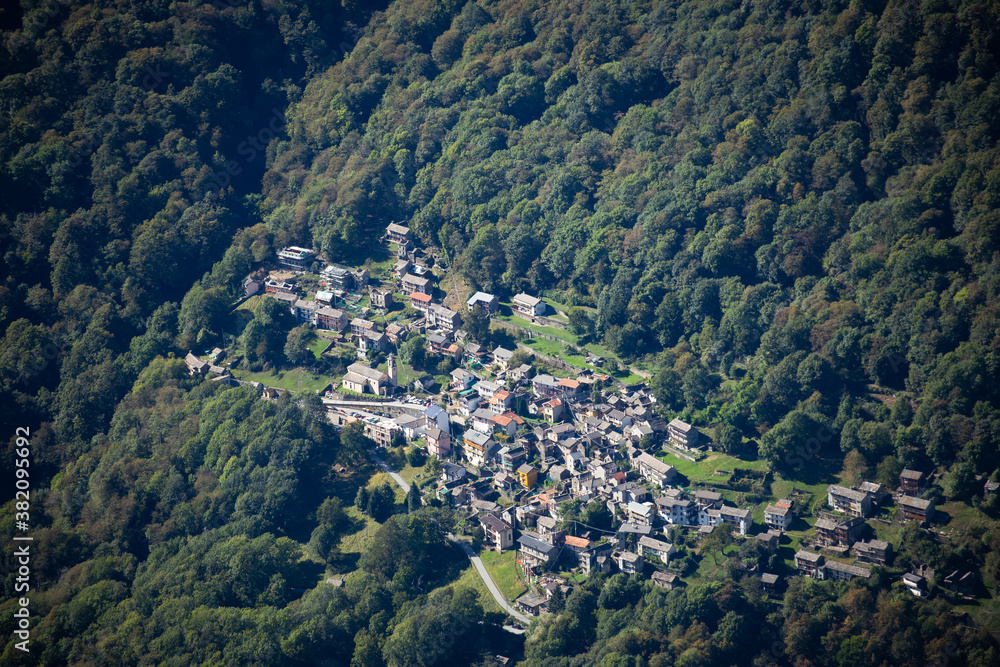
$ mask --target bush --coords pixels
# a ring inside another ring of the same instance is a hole
[[[424,451],[416,446],[408,448],[406,455],[406,460],[411,467],[419,467],[423,465],[426,459]]]

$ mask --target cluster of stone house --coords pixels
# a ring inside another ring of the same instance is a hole
[[[821,511],[814,525],[813,551],[802,549],[795,554],[795,561],[799,574],[813,578],[843,580],[870,576],[869,565],[886,566],[892,560],[892,545],[885,541],[876,539],[864,539],[870,528],[866,521],[889,497],[889,493],[881,484],[864,482],[851,489],[840,485],[830,485],[827,490],[827,504],[831,511]],[[934,511],[934,501],[919,498],[918,494],[926,489],[926,477],[922,472],[905,469],[900,475],[899,495],[895,499],[902,521],[916,520],[922,524],[932,520]],[[903,577],[903,584],[915,595],[924,595],[926,591],[921,576],[910,573]],[[784,519],[779,507],[769,505],[765,511],[765,517],[769,525],[776,525]],[[850,564],[827,557],[846,558],[852,551],[856,562]]]
[[[675,487],[677,471],[650,453],[669,437],[667,424],[653,415],[651,394],[645,387],[622,393],[602,392],[598,400],[593,391],[594,376],[585,373],[574,379],[541,374],[530,377],[531,368],[512,367],[513,352],[499,347],[491,352],[466,348],[464,358],[503,371],[506,381],[501,383],[465,367],[451,371],[448,409],[454,434],[450,450],[427,448],[430,452],[464,461],[445,461],[436,494],[440,500],[472,512],[480,522],[486,546],[500,550],[517,549],[520,564],[532,577],[557,566],[641,574],[652,562],[657,585],[671,587],[678,584],[677,574],[656,569],[669,565],[675,552],[665,531],[675,525],[697,528],[701,534],[729,522],[735,534],[748,535],[752,523],[750,510],[729,506],[717,492],[699,490],[687,492]],[[574,525],[570,534],[560,528],[560,505],[567,500],[605,503],[619,528],[610,532]],[[518,412],[539,416],[547,423],[528,430]],[[678,419],[672,425],[694,443],[698,432]],[[505,510],[494,502],[502,495],[516,503]],[[647,452],[638,447],[639,443],[654,444]],[[536,611],[541,607],[532,599],[530,607]]]
[[[819,580],[848,580],[856,577],[867,578],[871,575],[870,568],[858,565],[845,563],[835,560],[827,560],[823,554],[810,551],[800,550],[795,555],[795,565],[800,575]]]
[[[558,378],[514,362],[515,352],[499,346],[492,351],[461,339],[462,315],[434,301],[430,272],[421,263],[407,227],[392,223],[384,236],[399,246],[394,272],[409,303],[424,318],[407,326],[397,323],[383,327],[363,318],[351,318],[332,306],[336,293],[368,284],[368,273],[330,265],[322,273],[326,289],[310,300],[301,296],[293,284],[282,280],[254,281],[251,287],[285,303],[298,321],[347,333],[355,339],[361,352],[390,350],[413,330],[426,331],[428,349],[469,365],[452,370],[442,406],[430,405],[421,414],[365,420],[365,433],[380,446],[387,446],[397,432],[426,443],[427,452],[444,460],[437,498],[473,513],[482,528],[486,546],[499,550],[517,549],[520,566],[532,576],[558,566],[639,574],[652,564],[654,584],[668,588],[679,585],[677,574],[659,569],[668,566],[676,551],[666,536],[672,526],[691,527],[703,535],[726,523],[737,535],[750,536],[752,510],[728,505],[717,491],[676,488],[677,470],[652,454],[662,445],[687,452],[703,447],[698,429],[677,418],[668,423],[654,414],[654,400],[646,386],[620,392],[594,392],[595,381],[610,379],[585,370],[576,378]],[[890,495],[880,484],[866,482],[852,488],[833,484],[826,489],[829,512],[821,512],[810,540],[813,550],[802,548],[794,557],[799,574],[819,579],[845,579],[870,576],[870,565],[886,565],[892,558],[891,544],[868,537],[867,519]],[[344,389],[385,396],[397,392],[395,358],[390,354],[386,373],[361,363],[351,364],[341,381]],[[929,482],[923,473],[904,469],[896,502],[903,519],[927,522],[933,518],[934,502],[919,497]],[[765,532],[752,536],[772,552],[796,518],[794,503],[784,498],[764,507]],[[564,521],[558,507],[568,500],[603,503],[616,521],[612,532]],[[528,319],[546,314],[542,299],[523,293],[512,297],[513,312]],[[494,294],[476,292],[465,303],[470,312],[478,307],[495,316],[500,302]],[[392,307],[391,290],[369,287],[370,304],[377,309]],[[300,269],[316,257],[290,247],[285,266]],[[777,590],[778,576],[762,572],[760,584],[768,593]],[[547,423],[527,430],[522,415],[537,417]],[[524,602],[534,610],[544,609],[544,598]],[[504,509],[495,502],[501,494],[515,505]],[[495,379],[476,369],[485,367],[498,371]],[[191,372],[205,372],[196,357]],[[852,551],[856,564],[842,562]]]
[[[889,498],[889,493],[882,485],[871,482],[865,482],[851,489],[832,484],[828,489],[828,504],[832,509],[853,517],[869,518],[875,510]],[[896,504],[899,510],[900,518],[904,521],[916,521],[924,525],[933,519],[935,510],[934,501],[918,497],[926,490],[927,480],[925,474],[919,471],[904,469],[900,475],[899,493],[896,498]]]
[[[746,536],[752,526],[751,510],[725,505],[721,493],[701,489],[688,494],[679,489],[669,489],[666,493],[654,501],[658,515],[664,523],[673,525],[694,526],[713,528],[723,523],[732,524],[734,533]]]

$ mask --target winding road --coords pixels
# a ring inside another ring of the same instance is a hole
[[[369,455],[377,465],[383,469],[400,487],[405,493],[408,493],[410,489],[410,485],[394,470],[373,451],[369,451]]]
[[[526,625],[530,624],[530,619],[511,606],[506,600],[492,579],[485,567],[482,561],[468,544],[460,540],[450,533],[448,537],[453,543],[459,546],[472,562],[474,567],[481,578],[500,607],[511,616],[520,622]]]
[[[482,561],[468,544],[457,538],[450,533],[446,536],[469,557],[477,573],[485,584],[499,607],[512,617],[526,626],[530,623],[530,618],[521,613],[509,604],[489,574]],[[409,493],[410,485],[394,470],[373,451],[368,452],[373,461],[395,481],[405,493]]]

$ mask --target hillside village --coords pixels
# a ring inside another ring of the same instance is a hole
[[[365,435],[382,451],[404,440],[421,448],[440,475],[423,485],[424,501],[456,508],[482,547],[502,553],[515,550],[519,577],[530,587],[515,603],[526,615],[545,613],[554,595],[567,592],[576,578],[596,571],[649,577],[655,585],[668,589],[684,585],[692,567],[692,549],[704,557],[712,544],[757,554],[757,563],[741,566],[764,594],[781,597],[787,576],[840,580],[872,577],[872,568],[892,565],[893,545],[877,536],[890,515],[925,526],[934,520],[934,500],[921,498],[931,481],[923,471],[903,470],[896,493],[868,480],[852,488],[830,484],[805,535],[795,538],[794,557],[786,561],[775,554],[791,543],[798,511],[810,512],[808,499],[771,498],[771,502],[731,503],[727,498],[744,497],[681,475],[666,459],[696,462],[712,454],[712,440],[678,417],[666,422],[649,387],[642,383],[625,385],[603,372],[596,354],[573,376],[534,360],[525,350],[486,347],[471,341],[462,328],[464,314],[443,306],[434,285],[433,259],[414,246],[407,227],[392,223],[383,237],[396,258],[386,276],[372,276],[368,269],[326,265],[319,273],[321,289],[311,293],[299,288],[297,278],[315,269],[319,258],[314,250],[289,246],[278,253],[280,266],[263,279],[249,276],[244,280],[245,297],[262,295],[285,304],[293,318],[331,336],[330,343],[354,347],[357,357],[323,394],[337,424],[361,419]],[[451,370],[443,380],[417,374],[409,383],[400,377],[400,347],[416,336],[423,336],[425,352],[440,356]],[[191,372],[219,381],[244,384],[220,363],[224,352],[216,347],[205,361],[192,353],[186,359]],[[497,296],[477,291],[466,299],[465,317],[496,317],[503,307]],[[974,571],[940,573],[935,582],[960,595],[974,595],[979,585]],[[508,306],[531,323],[545,319],[547,304],[539,297],[518,293]],[[901,574],[901,587],[920,598],[929,595],[928,578],[935,574],[922,568]],[[739,469],[757,489],[767,489],[771,473]],[[584,508],[604,525],[590,525],[580,519]],[[267,399],[277,396],[275,389],[256,382]],[[763,507],[763,523],[753,521],[753,513]],[[996,493],[996,484],[987,482],[984,493]]]

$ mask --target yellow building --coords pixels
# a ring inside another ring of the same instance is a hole
[[[520,482],[526,489],[530,489],[534,487],[537,482],[538,471],[533,467],[527,464],[522,464],[517,470]]]

